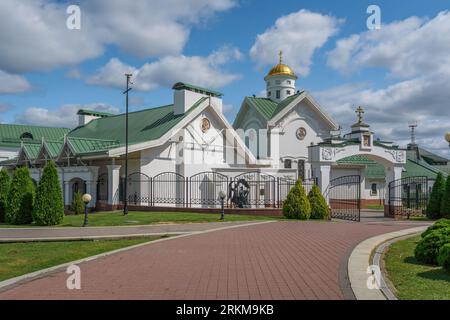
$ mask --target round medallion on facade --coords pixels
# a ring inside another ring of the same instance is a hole
[[[211,125],[209,119],[205,117],[205,118],[202,119],[201,124],[201,129],[203,133],[205,133],[210,129]]]
[[[306,136],[306,129],[302,127],[301,127],[299,128],[298,128],[296,132],[296,136],[298,140],[304,140]]]

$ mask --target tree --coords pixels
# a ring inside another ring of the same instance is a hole
[[[35,193],[35,188],[31,178],[27,167],[19,167],[15,169],[9,192],[7,203],[6,222],[13,224],[28,224],[32,222],[32,215]]]
[[[448,175],[447,178],[445,189],[442,199],[441,204],[441,208],[440,212],[441,216],[446,218],[449,217],[450,217],[450,175]]]
[[[441,217],[440,210],[441,212],[441,204],[445,189],[445,180],[442,174],[443,173],[438,173],[437,177],[432,189],[426,211],[426,214],[429,219],[437,219]]]
[[[76,215],[81,214],[85,211],[84,210],[85,205],[83,201],[81,192],[78,190],[77,190],[74,195],[71,207],[71,209],[74,213]]]
[[[44,168],[43,173],[38,185],[36,193],[36,198],[33,213],[33,219],[37,225],[57,225],[63,221],[64,213],[64,204],[60,184],[56,167],[53,161],[49,161]]]
[[[308,199],[310,203],[311,207],[311,218],[314,219],[328,219],[329,217],[329,208],[325,199],[320,191],[319,187],[315,184],[314,184],[311,190],[308,195]]]
[[[0,222],[4,222],[5,220],[7,202],[10,186],[11,180],[9,175],[6,169],[2,169],[0,172]]]
[[[311,212],[311,207],[304,188],[300,179],[298,179],[294,187],[290,191],[286,199],[283,204],[283,215],[289,219],[297,219],[306,220],[310,218]]]

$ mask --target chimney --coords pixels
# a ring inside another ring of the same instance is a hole
[[[80,109],[77,113],[79,117],[79,121],[78,126],[83,126],[87,124],[93,120],[106,117],[112,116],[114,114],[102,112],[98,112],[93,110],[84,109]]]
[[[222,112],[222,93],[203,88],[189,84],[178,82],[173,86],[174,94],[174,114],[177,115],[183,114],[187,111],[196,103],[203,97],[208,97],[210,101],[211,106],[215,107],[219,112]]]

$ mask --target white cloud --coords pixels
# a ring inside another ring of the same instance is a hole
[[[380,30],[370,31],[352,35],[347,38],[337,41],[336,48],[328,53],[328,65],[335,69],[345,73],[368,67],[381,67],[386,68],[394,75],[402,77],[411,77],[438,71],[450,74],[450,14],[447,10],[430,19],[414,17],[384,25]]]
[[[25,72],[51,69],[57,67],[77,64],[88,59],[97,57],[103,53],[107,45],[115,45],[125,52],[141,57],[179,54],[188,40],[190,31],[193,26],[203,23],[214,14],[232,8],[235,4],[234,0],[136,0],[131,6],[128,0],[79,0],[81,11],[81,30],[70,30],[66,28],[67,8],[68,4],[52,0],[1,0],[0,5],[0,29],[6,31],[0,33],[0,68],[9,72]]]
[[[11,74],[0,70],[0,94],[9,94],[18,93],[26,91],[30,89],[30,85],[27,80],[23,77],[18,75]]]
[[[323,46],[331,36],[336,34],[342,21],[332,16],[311,12],[307,10],[300,10],[300,11],[278,18],[273,26],[258,36],[250,51],[250,55],[260,68],[270,65],[274,65],[277,61],[278,54],[279,50],[283,50],[283,60],[294,69],[296,73],[305,76],[309,74],[310,67],[312,63],[312,58],[315,51]]]
[[[56,109],[48,110],[50,109],[34,107],[27,108],[23,113],[16,115],[15,121],[21,124],[63,127],[73,128],[78,125],[78,120],[77,111],[80,109],[86,109],[104,112],[117,113],[119,109],[108,104],[102,103],[93,103],[84,105],[70,104],[64,105]]]
[[[105,86],[123,88],[125,84],[125,80],[124,73],[133,73],[133,88],[142,91],[149,91],[162,86],[169,87],[175,83],[181,81],[212,88],[217,88],[222,87],[239,78],[239,75],[225,72],[221,69],[222,65],[228,62],[242,59],[242,54],[237,48],[226,46],[205,57],[197,56],[188,57],[183,55],[173,56],[166,56],[154,62],[144,64],[142,67],[138,68],[125,64],[116,58],[113,58],[94,75],[87,79],[87,83]]]

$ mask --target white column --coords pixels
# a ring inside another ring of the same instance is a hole
[[[111,205],[120,203],[119,202],[119,194],[120,172],[120,165],[107,165],[108,173],[108,204],[112,204]]]
[[[272,164],[273,168],[278,169],[280,166],[280,129],[277,127],[273,127],[270,131],[270,139],[269,144],[270,142],[269,156],[272,161]]]
[[[385,168],[386,175],[385,182],[385,206],[389,205],[389,183],[393,181],[400,180],[402,177],[403,165],[392,165]],[[402,192],[401,188],[394,188],[393,192],[397,193],[391,195],[397,199],[401,199],[401,192]]]
[[[70,194],[70,186],[69,181],[63,181],[63,185],[64,199],[64,203],[66,206],[70,206],[71,205],[69,196]]]
[[[314,176],[318,180],[317,182],[319,187],[327,202],[328,204],[329,202],[329,196],[327,192],[326,193],[328,186],[329,188],[330,181],[331,165],[329,164],[320,164],[318,165],[312,165]]]
[[[98,173],[99,167],[94,166],[90,166],[89,169],[91,173],[91,175],[90,180],[86,181],[86,193],[90,194],[92,198],[92,199],[88,205],[88,207],[95,207],[96,205],[97,197],[97,193]]]

